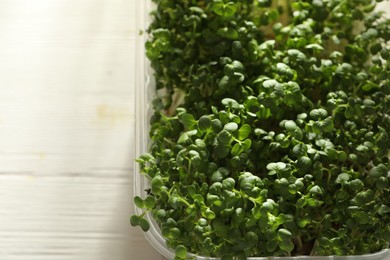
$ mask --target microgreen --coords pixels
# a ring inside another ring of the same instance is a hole
[[[169,248],[175,251],[176,259],[186,259],[189,254],[220,257],[224,259],[243,259],[253,256],[331,255],[357,255],[376,252],[389,246],[390,238],[390,190],[389,186],[390,158],[390,65],[389,61],[390,21],[374,10],[375,1],[339,0],[288,0],[282,1],[260,0],[152,0],[157,4],[148,31],[150,37],[144,46],[153,69],[158,95],[153,103],[154,113],[151,118],[150,145],[149,152],[138,157],[141,173],[150,180],[148,193],[134,197],[134,203],[144,213],[130,217],[130,223],[146,231],[150,228],[144,214],[150,214],[159,226]]]

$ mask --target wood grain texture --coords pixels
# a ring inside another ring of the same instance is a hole
[[[0,260],[56,260],[161,259],[159,255],[145,239],[141,231],[130,227],[128,218],[132,211],[132,162],[134,142],[134,129],[135,74],[141,0],[0,0],[0,7]]]

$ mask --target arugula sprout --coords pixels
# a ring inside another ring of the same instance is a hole
[[[390,140],[389,136],[390,122],[390,20],[383,17],[381,12],[374,12],[376,3],[372,1],[348,0],[284,0],[152,0],[157,4],[148,31],[150,38],[145,44],[146,54],[154,71],[157,90],[164,90],[153,103],[154,113],[151,119],[150,150],[137,159],[141,171],[150,181],[150,188],[143,198],[136,196],[133,203],[143,210],[143,214],[131,216],[130,223],[146,231],[150,228],[144,214],[151,214],[159,226],[168,246],[175,251],[176,259],[187,259],[189,254],[220,257],[224,259],[243,259],[254,256],[332,255],[357,255],[376,252],[390,246]]]

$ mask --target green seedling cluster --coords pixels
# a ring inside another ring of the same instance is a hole
[[[176,252],[176,259],[188,259],[188,254],[220,257],[224,259],[243,259],[254,256],[331,255],[358,255],[376,252],[389,246],[390,236],[389,156],[390,146],[390,21],[374,10],[376,3],[370,0],[154,0],[157,8],[152,12],[153,20],[148,30],[150,36],[145,46],[154,74],[158,96],[153,103],[154,113],[150,121],[150,150],[137,159],[141,173],[150,180],[150,188],[144,194],[134,198],[135,205],[144,210],[143,214],[131,216],[131,224],[147,231],[150,226],[144,215],[151,214],[159,226],[168,246]]]

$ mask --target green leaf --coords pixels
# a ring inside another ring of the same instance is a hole
[[[147,232],[149,230],[150,226],[148,221],[142,217],[136,215],[132,215],[130,219],[130,224],[133,226],[140,226],[141,229],[145,232]]]
[[[241,144],[242,143],[236,143],[233,147],[231,151],[231,154],[234,156],[236,156],[242,153],[244,150]]]
[[[308,225],[311,221],[308,219],[302,218],[304,219],[298,219],[297,222],[298,227],[303,228],[307,226],[307,223]]]
[[[351,106],[347,106],[345,111],[344,114],[347,119],[349,119],[353,118],[355,114],[353,108]]]
[[[356,150],[362,153],[368,152],[369,150],[369,148],[365,145],[358,145],[356,148]]]
[[[323,202],[315,199],[316,198],[308,198],[307,201],[308,206],[315,208],[320,206]]]
[[[380,177],[376,182],[376,188],[381,191],[388,187],[388,178],[384,177]]]
[[[302,131],[297,125],[294,121],[290,120],[286,120],[286,123],[285,121],[284,126],[289,133],[296,139],[298,140],[302,140],[303,138],[303,133]]]
[[[130,218],[130,224],[133,226],[138,226],[140,217],[136,215],[132,215]]]
[[[204,197],[200,194],[194,194],[192,197],[192,198],[194,201],[195,202],[198,204],[202,204],[204,201]]]
[[[224,176],[219,171],[215,171],[212,175],[211,177],[211,181],[214,182],[218,182],[222,181]]]
[[[186,247],[182,245],[178,245],[175,250],[175,257],[179,259],[186,259],[187,257],[187,251]]]
[[[338,183],[344,183],[349,181],[351,177],[351,175],[347,173],[342,173],[338,175],[335,182]]]
[[[214,219],[212,222],[212,226],[214,230],[215,234],[222,238],[227,237],[229,230],[229,226],[224,223],[225,222],[220,219]]]
[[[270,80],[265,80],[262,85],[263,85],[264,88],[274,90],[272,89],[276,89],[282,87],[282,85],[277,81],[273,79],[268,79]]]
[[[211,120],[211,126],[214,132],[218,132],[222,130],[223,128],[223,126],[220,120],[218,119],[215,119]]]
[[[367,92],[372,90],[373,89],[379,88],[379,85],[371,81],[367,81],[367,83],[362,86],[362,90]]]
[[[296,128],[292,133],[292,136],[297,140],[302,140],[303,138],[303,133],[301,129],[300,128]]]
[[[137,207],[140,208],[144,208],[145,204],[144,206],[144,202],[141,197],[137,196],[134,197],[134,202]]]
[[[277,171],[284,170],[286,168],[286,164],[282,162],[279,162],[275,163],[271,163],[267,164],[266,168],[270,171]]]
[[[257,244],[259,239],[258,240],[258,235],[254,232],[252,231],[250,231],[246,233],[244,237],[245,240],[248,245],[252,246]]]
[[[218,83],[218,86],[222,88],[228,88],[230,85],[230,78],[227,76],[223,76]]]
[[[266,10],[266,14],[268,17],[269,22],[276,21],[279,17],[279,11],[278,13],[277,9],[271,9],[267,11]]]
[[[365,191],[360,191],[354,198],[358,205],[362,205],[371,201],[374,199],[374,194],[372,190],[367,190]]]
[[[294,245],[291,240],[292,236],[291,232],[288,230],[284,228],[282,228],[277,231],[277,234],[280,248],[285,251],[290,252],[294,249]]]
[[[172,239],[177,239],[179,238],[181,234],[180,229],[176,227],[172,227],[172,225],[167,225],[162,228],[162,234],[165,238]]]
[[[230,108],[237,109],[239,108],[239,104],[236,100],[229,98],[223,98],[221,102],[226,108]]]
[[[171,194],[173,195],[169,196],[168,203],[172,208],[177,209],[179,205],[179,197],[175,194]]]
[[[152,35],[153,33],[153,37],[158,38],[165,39],[169,39],[171,34],[169,30],[167,29],[158,28],[158,29],[153,30]]]
[[[310,111],[310,115],[314,120],[323,119],[323,118],[327,117],[328,114],[326,110],[321,108],[319,109],[314,109]]]
[[[296,144],[293,148],[293,152],[296,157],[300,157],[306,155],[308,149],[306,144],[302,143],[300,143]]]
[[[356,179],[349,182],[349,187],[350,189],[355,191],[356,192],[357,192],[363,189],[364,185],[364,184],[360,179]]]
[[[286,229],[282,228],[278,230],[277,234],[279,238],[279,239],[283,240],[287,240],[291,239],[292,235],[290,231]]]
[[[296,74],[297,73],[293,70],[287,65],[283,63],[277,63],[276,68],[277,68],[277,72],[278,74],[283,76],[288,80],[293,80],[295,78]]]
[[[323,191],[320,186],[317,185],[313,186],[313,187],[309,189],[309,193],[313,195],[318,195],[322,196],[323,195]]]
[[[163,209],[159,209],[153,213],[153,218],[154,216],[157,220],[162,221],[166,218],[167,214],[167,212]]]
[[[287,52],[291,59],[291,60],[299,62],[305,61],[306,59],[306,55],[302,52],[296,49],[289,49]]]
[[[368,213],[363,211],[359,211],[355,213],[354,212],[353,216],[357,221],[359,224],[364,225],[369,223],[370,222],[370,218]]]
[[[208,220],[204,218],[199,218],[198,223],[200,226],[204,226],[203,227],[208,225]]]
[[[340,248],[344,246],[344,243],[342,238],[340,237],[335,237],[331,239],[330,238],[330,242],[333,247]]]
[[[156,204],[156,202],[155,197],[151,196],[147,196],[145,200],[144,199],[144,204],[147,209],[151,209],[155,208]]]
[[[247,138],[251,132],[251,128],[249,124],[245,124],[241,126],[238,131],[238,136],[236,137],[240,140],[243,140]]]
[[[229,39],[234,40],[238,39],[239,35],[237,31],[234,29],[229,27],[225,27],[217,30],[217,34],[222,37],[225,38]]]
[[[160,55],[161,52],[160,51],[158,48],[155,48],[152,42],[146,42],[145,45],[146,52],[146,56],[151,60],[157,59]]]
[[[224,129],[229,132],[232,133],[238,130],[238,124],[233,122],[228,122],[230,123],[225,124]]]
[[[222,192],[222,183],[218,182],[213,183],[209,188],[209,192],[212,194],[215,194],[220,195]]]
[[[381,177],[382,176],[386,176],[387,174],[387,167],[383,164],[379,164],[379,165],[372,168],[369,172],[369,176],[374,179],[377,179]]]
[[[235,73],[243,73],[244,71],[244,67],[242,63],[236,60],[235,60],[230,63],[231,64],[226,64],[224,68],[224,74],[230,77],[234,77]],[[225,102],[227,101],[225,100],[229,100],[237,103],[237,105],[233,108],[238,108],[238,103],[234,100],[230,98],[224,98],[222,101],[222,103],[226,106]]]
[[[370,28],[366,31],[361,34],[362,39],[367,40],[377,37],[378,33],[378,31],[376,29]]]
[[[288,192],[291,194],[296,194],[297,192],[297,186],[294,184],[290,184],[288,187]]]
[[[263,106],[265,105],[261,105],[259,106],[259,110],[256,114],[259,118],[264,119],[266,119],[270,117],[271,116],[271,112],[270,108]]]
[[[382,45],[379,43],[375,43],[377,44],[373,44],[370,48],[370,50],[371,54],[375,55],[376,54],[382,50]]]
[[[307,204],[307,200],[303,197],[301,199],[300,197],[297,201],[296,205],[298,208],[302,208]]]
[[[241,144],[244,150],[244,151],[248,151],[250,148],[252,143],[251,139],[247,139],[243,141],[242,140]]]
[[[177,141],[178,144],[182,144],[190,142],[191,140],[187,133],[182,133],[184,134],[180,135],[179,139]]]
[[[200,139],[196,139],[195,142],[195,144],[197,148],[202,150],[206,149],[206,144],[204,140]]]
[[[334,147],[333,143],[329,140],[325,139],[318,139],[320,140],[316,140],[316,142],[315,142],[317,146],[319,146],[322,150],[326,151],[330,149],[334,148]]]
[[[240,189],[246,193],[251,193],[254,188],[257,187],[261,187],[264,185],[260,178],[257,176],[255,176],[248,172],[244,172],[239,178],[240,182]],[[261,191],[265,191],[267,190],[263,190]]]
[[[223,130],[219,133],[218,133],[217,137],[218,141],[222,143],[223,144],[229,144],[229,146],[232,141],[233,141],[233,137],[231,133],[225,129]]]
[[[256,204],[251,210],[252,216],[257,220],[261,219],[263,215],[263,213],[260,206]]]
[[[281,241],[279,244],[280,249],[282,249],[284,251],[289,252],[293,251],[294,247],[294,245],[292,241]]]
[[[382,48],[381,54],[380,52],[382,59],[386,60],[390,59],[390,49],[388,48],[384,48],[383,50]]]
[[[151,181],[151,189],[152,193],[157,195],[161,193],[161,187],[162,187],[164,183],[162,177],[160,175],[156,175],[158,176],[153,177]]]
[[[210,220],[215,219],[216,215],[210,208],[205,208],[205,210],[202,210],[201,213],[203,217]]]
[[[378,212],[381,216],[382,214],[382,216],[390,213],[390,207],[386,205],[383,204],[379,207]]]
[[[312,165],[312,161],[309,157],[305,156],[300,157],[297,161],[297,166],[302,169],[307,169],[311,167]]]
[[[278,243],[276,239],[271,239],[273,240],[268,240],[267,245],[267,251],[269,252],[273,252],[271,253],[275,252],[276,249],[278,245]]]
[[[222,202],[220,198],[218,197],[220,196],[209,194],[207,194],[207,201],[208,205],[212,206],[211,205],[211,204],[219,206],[223,205],[222,204]]]
[[[235,193],[231,191],[225,190],[224,192],[224,196],[225,200],[226,208],[230,208],[234,206],[237,203],[238,199]]]
[[[346,161],[347,157],[347,156],[346,152],[342,151],[338,151],[337,158],[337,160],[342,162],[345,161]]]
[[[298,127],[295,122],[291,120],[287,120],[284,125],[284,127],[285,127],[287,131],[292,132],[294,132]]]
[[[264,201],[261,207],[261,209],[267,212],[272,212],[274,210],[274,206],[273,205],[270,201],[266,201],[265,203]]]
[[[337,160],[338,155],[338,151],[336,149],[332,148],[330,149],[329,149],[327,153],[328,157],[332,160]]]
[[[313,44],[306,45],[306,47],[304,48],[314,50],[318,52],[320,52],[324,50],[324,49],[321,45],[313,43]]]
[[[187,129],[192,129],[194,125],[198,124],[193,115],[186,113],[182,113],[178,115],[180,120]]]
[[[214,0],[213,2],[212,9],[216,14],[225,18],[231,17],[232,16],[236,13],[237,9],[236,4],[233,2],[229,2],[225,4],[222,0]]]
[[[222,188],[225,190],[233,190],[235,186],[235,184],[236,184],[234,179],[230,177],[225,179],[222,182]]]
[[[193,150],[192,150],[188,152],[188,154],[190,158],[192,164],[198,166],[202,163],[202,159],[197,151]]]
[[[211,121],[209,117],[205,115],[201,117],[200,117],[197,123],[198,123],[198,128],[203,132],[204,132],[208,131],[211,127]]]
[[[328,117],[323,120],[315,122],[322,131],[323,132],[331,132],[334,128],[334,126],[333,121],[331,117]]]

